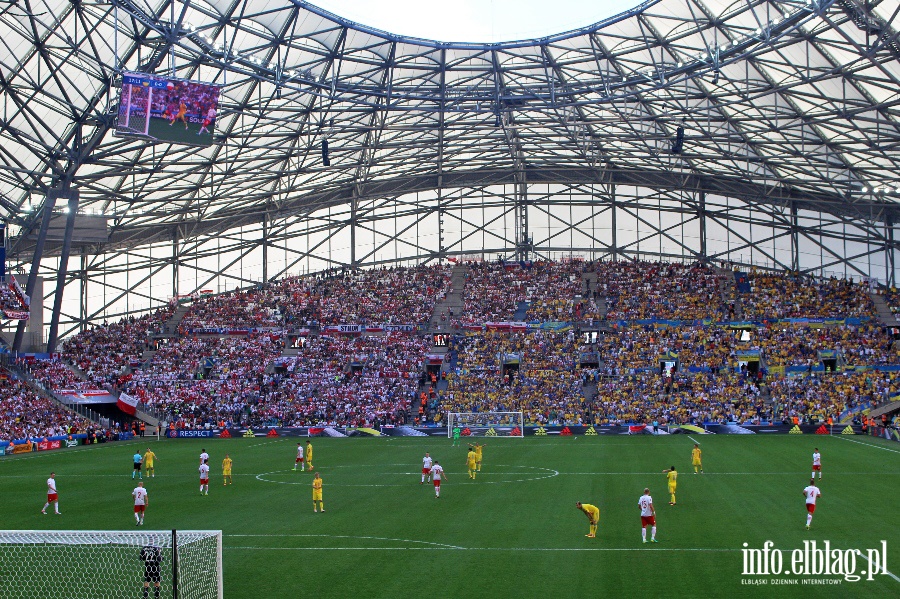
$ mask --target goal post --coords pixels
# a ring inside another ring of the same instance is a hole
[[[64,599],[84,597],[97,597],[131,599],[142,596],[145,580],[149,577],[151,589],[160,581],[161,597],[177,599],[223,599],[222,544],[222,531],[183,530],[171,531],[62,531],[0,530],[0,599]]]
[[[524,437],[524,421],[523,412],[448,412],[447,417],[448,426],[447,431],[449,437],[454,436],[454,430],[459,429],[460,437]]]

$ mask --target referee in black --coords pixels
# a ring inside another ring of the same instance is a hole
[[[161,548],[153,545],[147,545],[142,548],[140,552],[140,558],[144,563],[145,567],[143,597],[144,599],[148,599],[150,583],[154,583],[154,595],[155,599],[160,599],[161,570],[162,554]]]

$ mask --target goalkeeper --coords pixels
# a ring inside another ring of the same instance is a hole
[[[154,583],[154,595],[155,599],[160,599],[161,566],[162,556],[161,550],[158,546],[148,545],[142,548],[140,554],[140,558],[144,563],[145,567],[144,572],[144,579],[143,598],[148,599],[150,582]]]

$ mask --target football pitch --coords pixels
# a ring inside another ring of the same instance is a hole
[[[192,145],[209,146],[213,141],[213,135],[209,133],[199,133],[201,127],[200,123],[191,122],[186,129],[184,123],[177,121],[170,126],[168,120],[160,118],[151,118],[148,133],[149,135],[157,140],[162,141]]]
[[[225,597],[550,597],[810,597],[887,597],[900,595],[900,509],[896,500],[900,477],[900,445],[866,437],[673,435],[485,439],[483,471],[471,482],[465,470],[465,450],[442,438],[313,439],[314,465],[323,478],[326,513],[312,513],[311,473],[292,471],[298,438],[146,440],[0,458],[0,529],[133,529],[131,455],[150,446],[157,455],[157,477],[143,480],[150,496],[144,529],[222,529]],[[784,570],[792,567],[792,551],[803,548],[805,539],[843,550],[859,549],[854,572],[871,569],[865,550],[886,547],[889,573],[853,582],[842,576],[744,575],[745,548],[762,549],[767,540],[784,553]],[[817,445],[823,457],[822,495],[810,530],[806,529],[803,490],[809,482],[811,455]],[[638,499],[649,486],[657,512],[658,544],[641,544]],[[438,500],[430,484],[420,485],[421,460],[427,450],[449,474]],[[49,471],[55,470],[63,516],[41,515]],[[199,494],[197,467],[201,447],[209,451],[212,474],[209,496]],[[586,538],[589,521],[575,506],[576,501],[598,505],[601,511],[597,539]],[[679,472],[676,506],[670,506],[663,470],[674,465]],[[701,443],[705,474],[693,475],[689,456],[695,440]],[[226,451],[234,461],[234,485],[223,487],[220,463]]]

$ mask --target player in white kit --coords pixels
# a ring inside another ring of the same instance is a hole
[[[647,544],[646,533],[646,526],[651,525],[651,538],[650,542],[654,543],[658,542],[655,537],[656,531],[655,509],[653,505],[652,497],[650,495],[649,488],[645,488],[644,493],[639,500],[639,506],[641,510],[642,534],[642,542]]]
[[[297,443],[297,454],[295,460],[295,464],[293,469],[296,471],[299,463],[300,471],[302,472],[304,468],[304,451],[303,447],[301,443]]]
[[[442,467],[440,466],[438,461],[435,461],[433,465],[430,470],[430,473],[433,481],[435,492],[435,497],[438,498],[440,497],[440,488],[442,479],[446,479],[446,475]]]
[[[422,478],[420,484],[424,484],[427,476],[430,483],[431,479],[431,469],[433,465],[433,461],[428,452],[427,451],[423,459],[422,472]]]
[[[58,495],[55,480],[55,472],[51,472],[50,476],[47,480],[47,501],[41,511],[41,513],[45,515],[47,514],[46,510],[52,502],[53,503],[56,515],[62,515],[58,508]]]
[[[812,473],[811,477],[814,478],[817,471],[819,474],[819,479],[820,481],[822,476],[821,469],[821,456],[819,452],[818,448],[814,448],[814,452],[812,456]]]
[[[198,136],[205,132],[209,133],[208,127],[212,124],[217,114],[215,108],[211,107],[207,112],[206,116],[202,122],[202,126],[198,132]]]
[[[199,469],[200,477],[200,493],[204,495],[208,495],[209,479],[209,467],[205,462],[200,465]]]
[[[143,482],[139,482],[137,487],[133,490],[132,495],[134,499],[134,514],[136,521],[136,525],[140,526],[144,524],[145,509],[149,502],[148,494],[147,490],[143,488]]]
[[[201,451],[200,458],[200,464],[208,463],[209,457],[209,456],[204,447]]]
[[[809,485],[803,491],[805,498],[807,513],[806,529],[810,529],[811,524],[814,512],[815,512],[817,498],[821,496],[821,491],[814,485],[814,479],[811,479]]]

